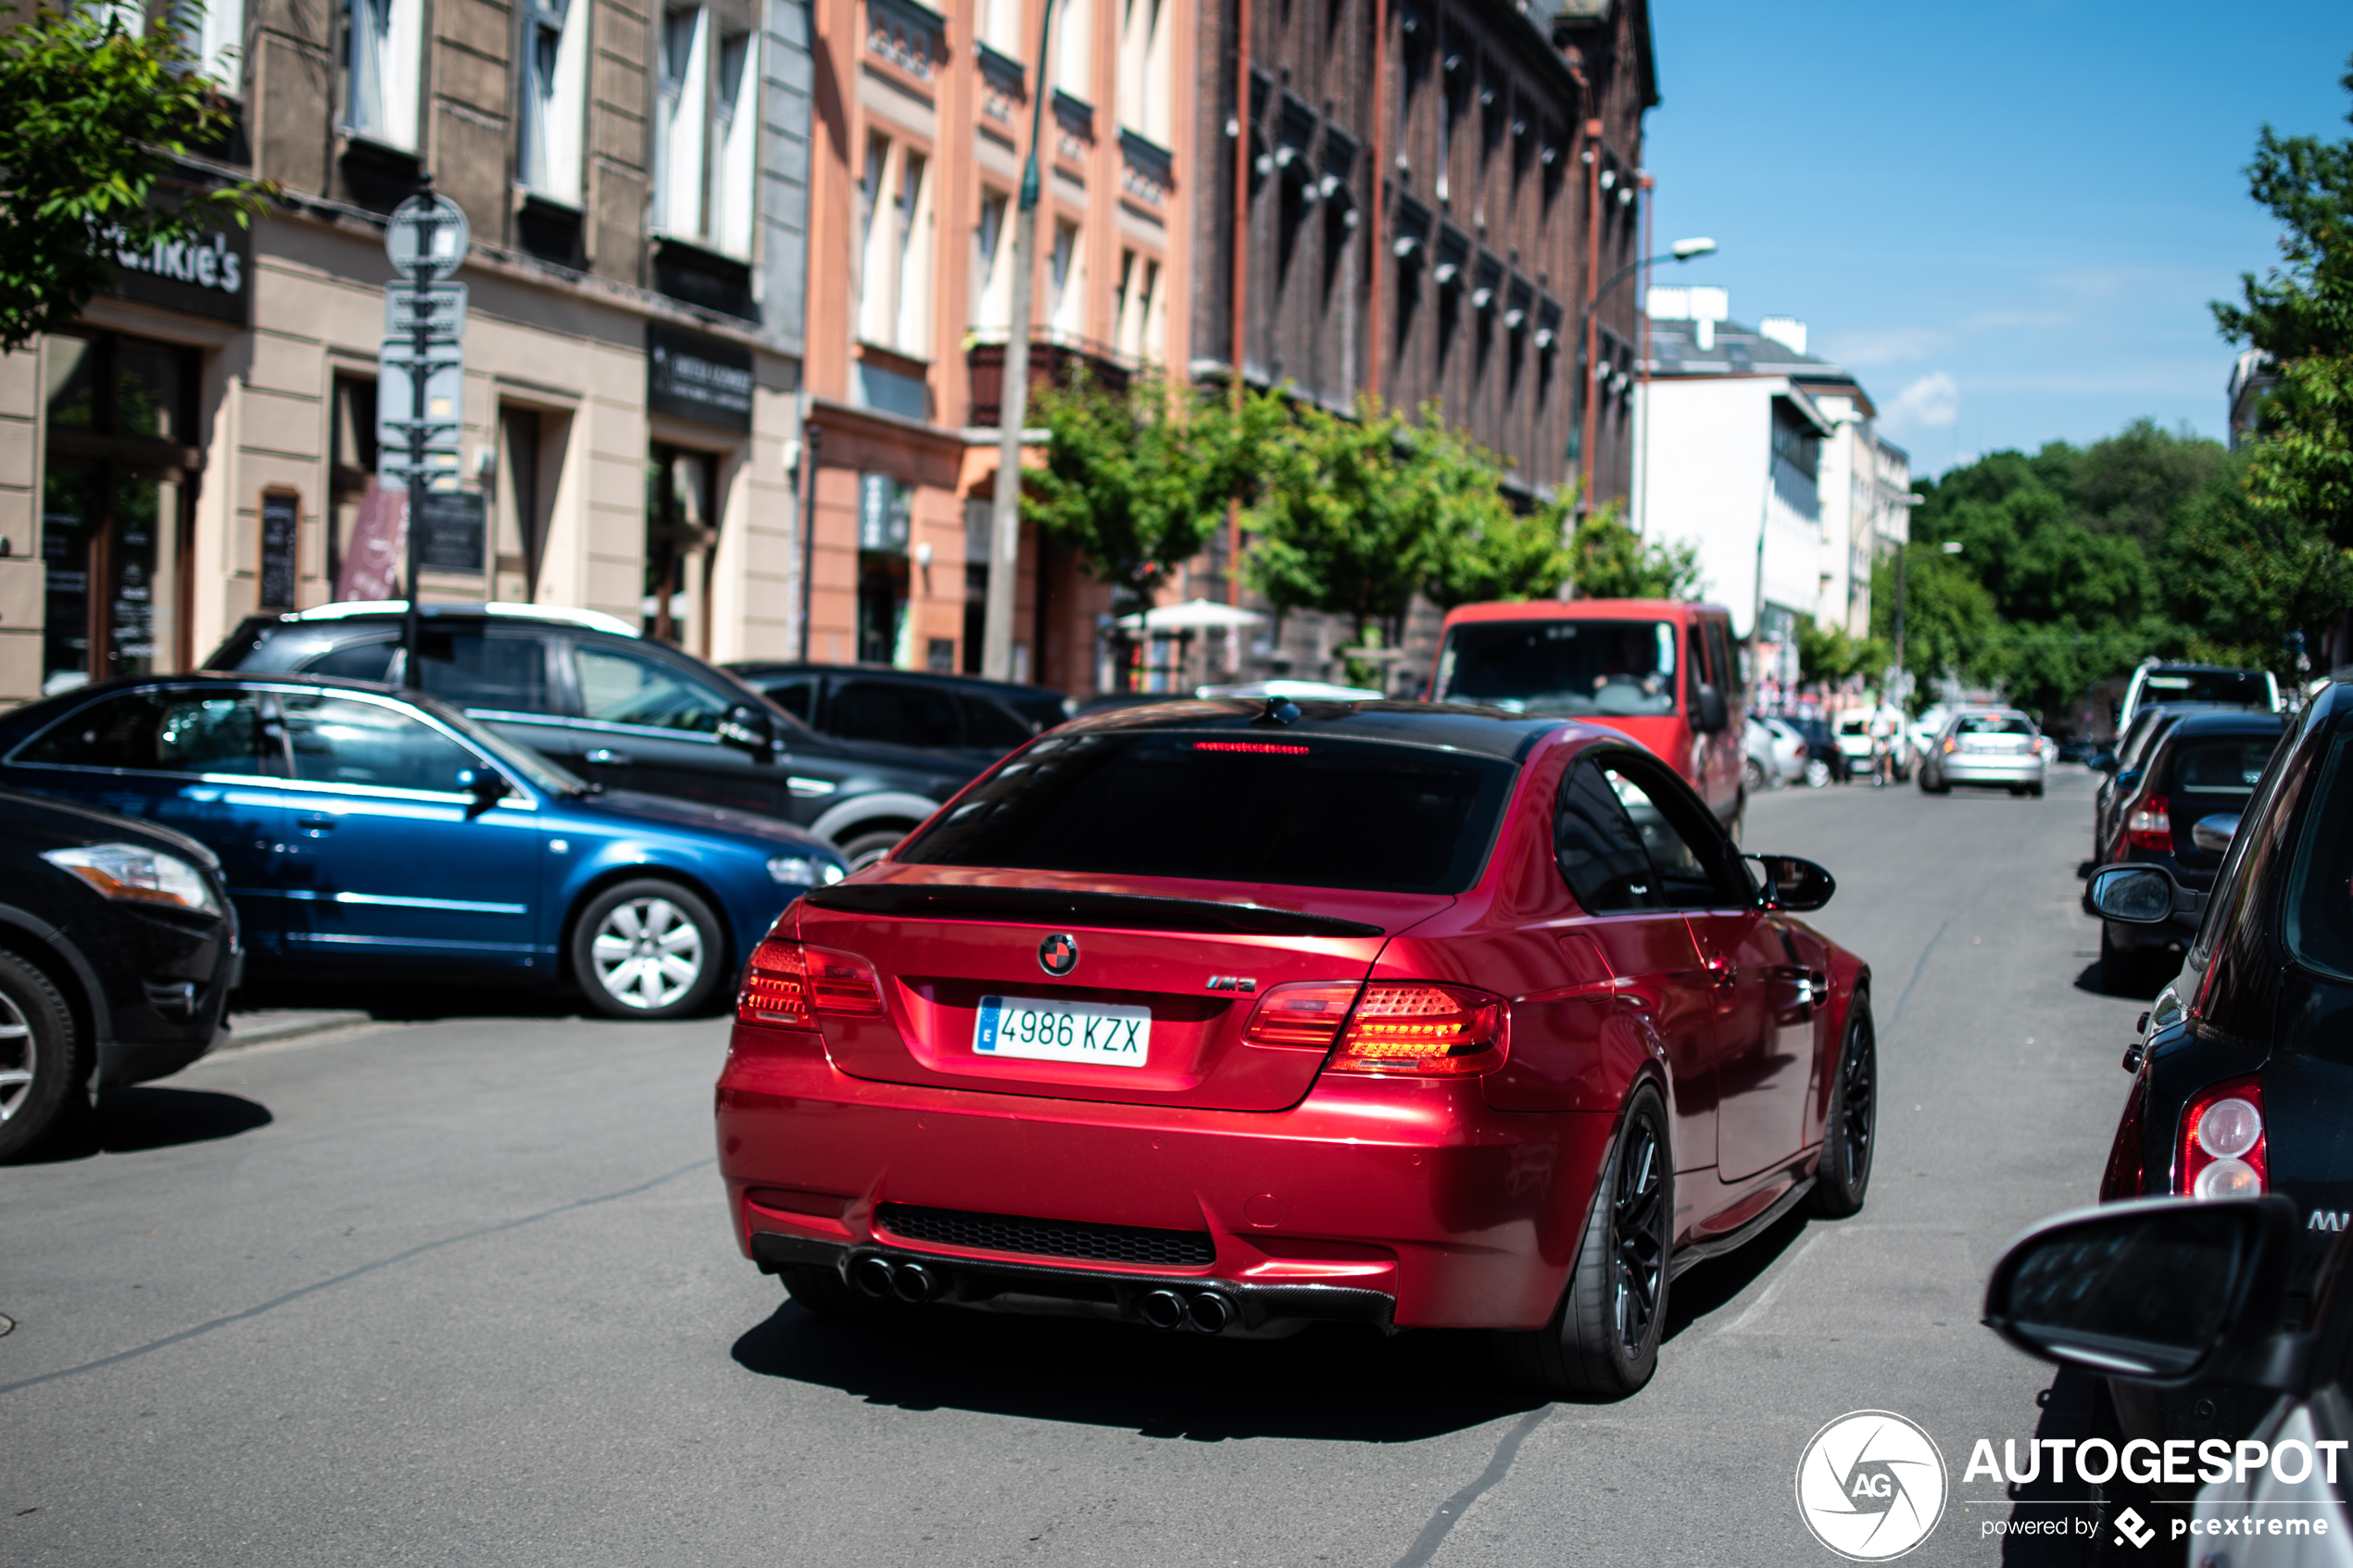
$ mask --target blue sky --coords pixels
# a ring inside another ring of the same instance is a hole
[[[1988,0],[1964,7],[1898,0],[1842,0],[1794,8],[1743,0],[1653,0],[1663,105],[1649,117],[1644,163],[1656,179],[1656,244],[1704,233],[1721,243],[1719,256],[1658,270],[1656,282],[1725,285],[1734,320],[1791,314],[1809,323],[1809,349],[1854,368],[1881,410],[1883,430],[1931,473],[1984,451],[2099,438],[2141,415],[2221,437],[2233,346],[2218,337],[2204,302],[2237,295],[2237,275],[2275,259],[2276,225],[2246,197],[2243,169],[2266,120],[2284,132],[2347,137],[2348,97],[2337,84],[2353,44],[2353,5]]]

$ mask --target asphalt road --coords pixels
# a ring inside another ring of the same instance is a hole
[[[1868,1209],[1846,1223],[1789,1221],[1750,1250],[1682,1277],[1655,1382],[1617,1406],[1545,1405],[1496,1381],[1476,1339],[1321,1329],[1285,1342],[1245,1343],[943,1311],[898,1335],[817,1323],[734,1251],[711,1161],[711,1099],[725,1024],[621,1025],[530,1010],[436,1020],[417,994],[374,1005],[425,1020],[224,1054],[110,1103],[93,1146],[0,1172],[0,1560],[11,1564],[553,1563],[1310,1565],[1833,1562],[1800,1524],[1792,1480],[1807,1437],[1846,1411],[1889,1409],[1924,1424],[1944,1450],[1954,1499],[1912,1563],[2002,1562],[1983,1523],[2013,1515],[2003,1487],[1961,1478],[1973,1442],[2081,1431],[2085,1389],[2005,1348],[1976,1322],[1986,1269],[2008,1236],[2041,1216],[2090,1200],[2126,1084],[2117,1060],[2141,1003],[2096,993],[2094,927],[2077,911],[2089,776],[2070,769],[2043,800],[1860,787],[1781,791],[1751,804],[1750,847],[1818,858],[1842,883],[1818,923],[1873,966],[1881,1050],[1882,1141]],[[2010,1541],[2011,1562],[2075,1561],[2056,1543]]]

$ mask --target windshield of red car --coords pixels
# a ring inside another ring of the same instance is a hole
[[[1666,716],[1676,711],[1677,637],[1675,625],[1666,621],[1546,619],[1522,621],[1474,621],[1457,625],[1450,632],[1441,655],[1435,699],[1502,708],[1511,711],[1569,717]]]
[[[1461,893],[1477,880],[1516,770],[1507,761],[1425,748],[1254,731],[1183,734],[1154,730],[1095,732],[1042,739],[987,776],[942,820],[895,852],[900,863],[1200,879],[1253,884],[1435,894]]]

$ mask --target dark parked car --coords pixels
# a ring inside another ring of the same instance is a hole
[[[2163,734],[2191,710],[2161,707],[2145,708],[2117,741],[2114,750],[2098,752],[2089,765],[2104,775],[2095,792],[2092,860],[2095,865],[2107,859],[2118,835],[2113,810],[2129,794],[2145,760]]]
[[[874,667],[741,661],[724,668],[814,730],[845,741],[887,743],[952,757],[983,767],[1072,716],[1076,706],[1062,694],[1045,688],[963,675]]]
[[[11,790],[0,790],[0,1158],[16,1154],[89,1107],[94,1093],[175,1073],[211,1047],[243,961],[238,922],[214,855],[205,845],[157,824]]]
[[[421,684],[499,734],[550,757],[574,774],[609,786],[776,817],[809,828],[837,846],[854,866],[877,858],[979,771],[979,764],[952,756],[819,734],[724,671],[602,615],[527,606],[426,607]],[[207,662],[213,669],[331,675],[402,684],[400,605],[343,606],[247,620]]]
[[[693,1012],[720,992],[785,905],[810,887],[841,880],[845,868],[829,844],[782,822],[659,797],[601,792],[435,699],[359,682],[200,674],[105,682],[0,715],[0,783],[164,823],[217,855],[256,970],[310,974],[412,974],[484,984],[575,982],[592,1005],[615,1017],[664,1018]]]
[[[1851,776],[1848,759],[1838,746],[1830,722],[1820,716],[1785,720],[1806,745],[1806,781],[1809,785],[1819,787],[1833,783],[1846,784]]]
[[[2353,684],[2340,680],[2322,690],[2278,746],[2248,800],[2209,893],[2187,884],[2176,868],[2158,863],[2105,866],[2093,874],[2091,901],[2106,919],[2190,942],[2181,972],[2160,995],[2124,1060],[2133,1077],[2101,1184],[2103,1200],[2161,1195],[2226,1198],[2284,1193],[2298,1209],[2296,1267],[2288,1280],[2290,1318],[2301,1315],[2322,1257],[2353,1222],[2353,1148],[2343,1135],[2353,1089]]]
[[[2178,663],[2160,663],[2152,659],[2133,671],[2120,704],[2118,723],[2127,727],[2143,709],[2151,706],[2221,708],[2278,713],[2283,706],[2275,677],[2265,671],[2234,667]]]
[[[2283,734],[2285,721],[2280,715],[2242,711],[2189,712],[2164,728],[2142,764],[2117,777],[2117,800],[2108,816],[2113,834],[2099,860],[2165,866],[2185,888],[2210,889],[2236,820]],[[2170,933],[2103,920],[2100,946],[2103,986],[2118,994],[2148,996],[2177,968],[2182,940]]]

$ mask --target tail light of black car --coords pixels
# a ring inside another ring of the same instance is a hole
[[[2128,813],[2125,823],[2125,840],[2129,847],[2168,853],[2172,852],[2173,843],[2169,797],[2152,794],[2136,802]]]
[[[1369,983],[1298,983],[1277,986],[1263,996],[1245,1029],[1245,1038],[1256,1044],[1333,1049],[1327,1072],[1422,1076],[1473,1076],[1501,1068],[1507,1053],[1504,998],[1474,988],[1427,982],[1378,981]]]
[[[878,974],[872,964],[862,956],[772,936],[761,941],[746,967],[736,1009],[739,1022],[808,1031],[816,1029],[814,1014],[880,1015],[885,1011]]]
[[[2178,1191],[2198,1198],[2257,1197],[2268,1191],[2268,1151],[2259,1077],[2251,1076],[2211,1085],[2194,1097],[2183,1113],[2177,1162]]]

